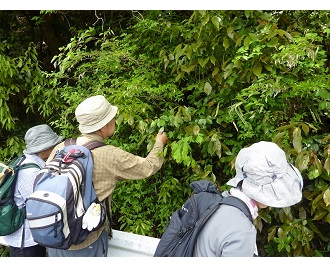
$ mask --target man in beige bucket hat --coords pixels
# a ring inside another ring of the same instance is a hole
[[[232,187],[229,191],[223,192],[224,196],[234,196],[242,200],[246,205],[250,211],[253,219],[257,218],[259,208],[264,208],[268,206],[280,208],[290,206],[300,202],[302,196],[303,180],[301,175],[297,168],[287,162],[286,156],[284,152],[277,144],[271,142],[261,141],[241,150],[236,157],[235,164],[236,174],[234,178],[230,179],[227,184]],[[254,226],[242,211],[232,206],[225,205],[221,205],[204,226],[199,236],[195,247],[194,256],[205,257],[246,257],[258,255],[256,244],[256,230]]]
[[[21,164],[32,163],[38,165],[34,168],[29,168],[19,171],[14,195],[16,204],[20,207],[24,206],[26,198],[33,192],[33,186],[35,178],[41,167],[44,167],[46,159],[48,158],[55,145],[62,141],[62,137],[57,135],[47,124],[41,124],[33,127],[26,131],[25,137],[26,149],[23,151],[25,158]],[[46,257],[46,248],[34,242],[27,220],[25,220],[24,225],[16,231],[11,234],[3,237],[10,248],[10,257]]]
[[[112,194],[115,188],[117,181],[126,180],[134,180],[143,179],[156,173],[161,167],[163,163],[163,149],[168,139],[165,133],[159,132],[156,136],[154,147],[145,158],[137,156],[113,146],[107,145],[91,150],[94,159],[93,182],[97,197],[101,201],[108,200],[110,206]],[[115,117],[118,110],[116,106],[110,104],[103,95],[97,95],[88,98],[78,105],[75,111],[76,117],[79,123],[79,129],[82,135],[77,138],[77,144],[81,145],[91,141],[101,141],[112,136],[115,130]],[[105,226],[91,233],[83,243],[71,246],[69,250],[62,250],[49,248],[48,253],[50,257],[69,257],[73,256],[82,257],[98,257],[107,256],[108,250],[108,226]],[[63,147],[63,142],[54,149],[50,157],[54,154],[57,149]]]

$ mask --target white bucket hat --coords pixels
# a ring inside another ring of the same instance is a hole
[[[303,180],[301,175],[297,168],[288,163],[284,151],[279,148],[277,144],[270,142],[262,141],[240,150],[235,161],[236,176],[227,182],[227,184],[236,188],[242,180],[241,190],[249,197],[265,205],[273,207],[285,207],[293,205],[297,203],[301,200],[302,196]]]
[[[31,128],[26,132],[25,137],[26,149],[22,151],[25,154],[33,154],[41,152],[50,148],[56,145],[63,140],[63,137],[57,135],[48,125],[44,124],[40,125],[38,125]]]
[[[103,127],[114,118],[117,112],[118,107],[112,105],[108,102],[104,96],[100,95],[96,95],[86,99],[78,105],[75,111],[76,118],[79,123],[79,129],[81,133],[91,133],[97,131]]]

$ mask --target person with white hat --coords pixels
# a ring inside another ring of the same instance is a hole
[[[161,167],[164,160],[163,149],[168,139],[166,134],[160,131],[156,136],[154,147],[145,158],[130,153],[112,145],[107,145],[91,150],[94,161],[94,166],[92,178],[97,197],[101,202],[106,200],[110,203],[117,181],[126,180],[136,180],[146,178],[156,173]],[[79,130],[81,134],[76,141],[77,144],[82,145],[91,141],[102,141],[112,136],[115,131],[115,117],[118,111],[118,107],[111,105],[103,95],[96,95],[86,99],[78,105],[75,111],[76,118],[79,124]],[[90,234],[81,244],[73,245],[67,250],[48,248],[48,255],[51,257],[106,257],[108,252],[109,226],[104,226]],[[56,150],[63,147],[63,142],[54,148],[50,158]]]
[[[272,207],[278,208],[291,206],[301,201],[302,196],[303,180],[301,175],[297,168],[287,162],[285,152],[276,144],[272,142],[260,141],[240,150],[236,158],[235,163],[236,175],[226,183],[231,186],[230,190],[223,192],[224,196],[234,196],[240,199],[246,204],[250,211],[253,219],[257,218],[259,208]],[[254,226],[242,211],[232,206],[225,205],[221,205],[206,223],[198,237],[194,252],[194,256],[199,257],[247,257],[258,256],[256,244],[256,230]]]
[[[15,203],[20,207],[24,207],[26,198],[33,192],[33,186],[35,177],[41,168],[45,166],[45,162],[55,145],[56,145],[64,139],[60,136],[58,136],[47,124],[41,124],[33,127],[27,130],[24,138],[27,147],[23,151],[25,158],[21,164],[33,163],[38,166],[34,168],[27,168],[19,171],[18,173],[14,196]],[[27,220],[26,219],[23,226],[22,226],[16,231],[9,235],[4,236],[4,240],[9,245],[10,251],[10,257],[46,257],[46,248],[34,242]]]

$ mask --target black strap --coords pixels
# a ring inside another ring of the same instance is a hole
[[[106,214],[108,218],[109,226],[109,230],[110,230],[108,235],[110,238],[111,239],[113,235],[112,228],[111,219],[112,221],[111,216],[110,209],[109,200],[107,197],[105,200],[106,212]]]
[[[233,206],[239,209],[247,216],[249,220],[253,223],[253,219],[250,211],[246,204],[243,201],[236,197],[232,196],[224,197],[223,197],[221,201],[221,204],[224,204]]]
[[[26,210],[24,206],[23,217],[24,217],[23,220],[23,226],[22,230],[23,229],[22,233],[21,248],[22,250],[24,247],[25,231],[25,224],[26,214]]]

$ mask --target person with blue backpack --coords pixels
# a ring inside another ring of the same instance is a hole
[[[64,139],[60,136],[58,136],[47,124],[41,124],[33,127],[27,130],[24,138],[26,145],[22,158],[20,160],[21,165],[35,164],[35,166],[19,170],[17,176],[17,180],[14,193],[14,198],[16,205],[20,208],[24,208],[26,199],[33,191],[33,184],[36,176],[40,169],[44,167],[46,161],[54,147]],[[8,235],[4,236],[5,242],[9,245],[10,251],[10,257],[46,257],[46,248],[35,242],[32,236],[27,220],[24,219],[23,224],[19,229]]]
[[[236,158],[235,164],[236,174],[234,178],[230,179],[226,184],[231,187],[228,191],[222,192],[223,196],[233,196],[239,199],[245,203],[254,219],[258,217],[258,209],[268,207],[272,207],[279,208],[291,206],[301,201],[302,196],[303,180],[301,175],[297,168],[287,161],[285,153],[277,144],[272,142],[260,141],[240,150]],[[247,257],[258,256],[258,252],[256,244],[256,238],[257,232],[253,224],[243,212],[234,206],[223,204],[218,209],[207,221],[198,236],[193,255],[195,257]]]
[[[111,200],[117,181],[144,179],[156,173],[162,166],[164,159],[163,149],[166,144],[168,139],[166,134],[161,130],[156,136],[153,148],[146,157],[141,157],[130,153],[112,145],[104,144],[103,146],[91,149],[94,165],[93,167],[92,180],[94,188],[98,201],[105,205],[111,213]],[[102,142],[107,138],[113,136],[115,129],[116,115],[119,107],[110,104],[108,100],[102,95],[96,95],[88,98],[81,102],[77,107],[75,111],[75,115],[79,125],[79,130],[81,134],[78,138],[74,138],[75,145],[84,145],[94,142]],[[87,238],[80,243],[72,245],[67,249],[48,247],[48,253],[49,257],[106,257],[108,253],[108,241],[111,237],[111,226],[109,216],[106,217],[106,222],[99,228],[93,229],[99,223],[100,215],[96,205],[94,203],[87,211],[82,223],[83,229],[91,231]],[[52,159],[60,149],[64,149],[65,144],[60,142],[54,149],[47,161],[50,165]]]

